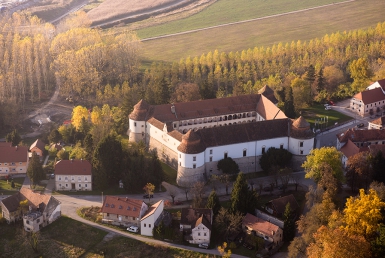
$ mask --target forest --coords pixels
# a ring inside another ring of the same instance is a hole
[[[35,103],[48,98],[56,88],[60,89],[60,96],[71,96],[80,104],[91,108],[96,104],[125,105],[125,113],[129,113],[134,105],[142,98],[153,104],[157,104],[257,93],[264,85],[268,85],[275,90],[281,109],[287,97],[292,94],[296,111],[316,101],[320,102],[332,99],[341,99],[349,97],[365,88],[371,82],[385,77],[385,23],[380,23],[374,28],[343,32],[338,32],[305,42],[283,42],[266,48],[257,47],[239,52],[220,53],[216,50],[200,56],[183,58],[179,62],[169,63],[153,63],[147,68],[141,64],[140,54],[141,44],[135,33],[130,31],[114,34],[110,31],[89,28],[90,22],[82,11],[55,27],[27,14],[19,13],[1,19],[0,50],[0,101],[3,111],[0,115],[4,125],[15,127],[18,120],[13,117],[23,112],[27,103]]]

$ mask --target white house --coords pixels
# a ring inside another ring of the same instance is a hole
[[[368,125],[368,129],[383,129],[385,126],[385,117],[383,116],[369,122]]]
[[[153,236],[152,229],[153,231],[154,226],[157,226],[158,222],[158,220],[160,217],[163,211],[164,207],[164,202],[165,201],[161,200],[151,206],[143,216],[141,219],[141,235],[149,236]]]
[[[0,176],[10,176],[18,174],[26,174],[29,162],[28,151],[28,147],[24,146],[12,146],[12,144],[8,142],[0,142]]]
[[[92,167],[89,161],[85,160],[61,160],[56,163],[55,168],[55,184],[56,190],[61,191],[77,190],[78,191],[92,191]]]
[[[217,171],[217,162],[223,158],[230,157],[238,163],[240,170],[245,173],[257,171],[261,171],[259,164],[259,157],[271,147],[287,149],[297,158],[304,159],[313,147],[314,143],[314,134],[310,128],[310,124],[305,119],[301,117],[296,120],[291,120],[267,98],[261,94],[215,99],[151,106],[142,100],[134,107],[134,111],[129,115],[129,128],[128,133],[130,141],[135,142],[144,141],[150,148],[156,150],[160,159],[177,169],[177,184],[187,186],[197,181],[202,181]]]
[[[8,223],[23,219],[24,229],[27,231],[34,232],[39,231],[43,227],[48,225],[57,219],[61,216],[61,205],[59,201],[50,195],[47,195],[38,193],[34,193],[31,189],[22,187],[19,192],[2,200],[1,204],[2,210],[2,215]],[[20,207],[20,202],[27,201],[27,205],[24,209]]]
[[[353,96],[350,102],[350,108],[355,112],[362,116],[372,115],[376,113],[380,114],[384,111],[385,105],[385,78],[374,83],[367,87],[365,91],[360,92]]]
[[[194,244],[206,243],[209,244],[211,235],[212,225],[213,213],[211,209],[187,208],[182,208],[181,215],[180,227],[180,231],[183,231],[185,240],[189,241],[189,243]]]

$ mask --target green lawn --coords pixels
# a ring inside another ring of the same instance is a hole
[[[178,61],[182,58],[200,56],[216,49],[220,52],[240,51],[256,47],[271,46],[280,42],[285,43],[299,40],[304,41],[330,34],[334,32],[368,28],[376,26],[378,22],[384,22],[383,9],[385,9],[385,1],[373,0],[358,0],[353,2],[327,7],[281,16],[272,17],[265,19],[186,34],[142,42],[142,57],[146,63],[154,61]],[[181,31],[187,29],[182,23],[192,23],[192,26],[197,26],[193,20],[203,20],[200,15],[217,12],[219,16],[225,16],[226,10],[224,4],[232,0],[221,0],[198,15],[169,24],[170,28],[156,27],[138,31],[140,38],[155,36],[155,30],[161,34],[175,32],[174,28],[182,27]],[[258,15],[264,15],[277,13],[295,9],[305,3],[315,6],[317,1],[294,1],[298,4],[292,6],[285,1],[264,1],[260,2],[266,2],[266,6],[277,2],[283,6],[277,12],[266,9]],[[237,0],[232,2],[239,7],[233,10],[238,10],[241,5]],[[223,5],[223,10],[218,8],[218,5]],[[208,26],[202,23],[198,26]],[[331,1],[322,1],[323,4]],[[247,19],[246,14],[242,19]],[[284,7],[290,5],[290,9]]]
[[[0,182],[0,191],[18,191],[19,187],[20,189],[24,181],[24,177],[17,177],[19,178],[14,178],[13,180],[15,184],[15,188],[12,188],[11,186],[11,182],[12,180],[1,179]]]
[[[170,184],[177,186],[176,182],[177,172],[177,171],[166,164],[165,163],[161,163],[163,170],[165,174],[165,181]]]
[[[353,118],[345,115],[332,109],[326,111],[324,105],[320,104],[316,104],[311,107],[301,110],[301,115],[310,123],[312,128],[313,128],[316,120],[317,120],[319,125],[318,124],[317,129],[321,127],[324,128],[334,125],[336,123],[342,123],[353,119]]]

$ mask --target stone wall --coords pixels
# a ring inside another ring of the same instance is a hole
[[[302,155],[293,155],[290,164],[287,166],[293,169],[293,172],[302,171],[303,171],[302,165],[306,160],[306,156]]]
[[[150,150],[156,150],[158,155],[158,158],[163,162],[175,169],[178,169],[178,158],[177,153],[166,146],[154,138],[147,135],[147,137],[149,141],[148,145]]]
[[[176,181],[179,186],[188,187],[199,181],[204,181],[204,183],[207,179],[207,177],[205,173],[205,165],[202,166],[194,169],[195,168],[187,168],[179,166],[178,168],[177,177]]]

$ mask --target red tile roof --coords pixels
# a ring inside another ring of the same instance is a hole
[[[381,140],[385,140],[385,130],[374,129],[366,130],[358,130],[354,128],[351,128],[341,134],[338,134],[337,137],[340,143],[341,142],[345,142],[349,139],[353,142],[361,142],[370,141]]]
[[[349,138],[347,142],[343,147],[341,147],[340,151],[348,158],[360,152],[367,151],[369,150],[368,147],[362,147],[360,148],[353,143]]]
[[[139,218],[140,216],[141,209],[143,202],[142,200],[132,199],[127,198],[123,197],[110,196],[106,196],[101,211],[103,213],[117,214],[117,215],[133,217]]]
[[[11,143],[5,142],[0,142],[0,163],[11,162],[27,162],[28,160],[28,147],[24,146],[11,146]]]
[[[272,103],[277,104],[278,102],[278,101],[275,96],[274,93],[274,91],[267,85],[266,85],[258,91],[258,94],[262,94],[263,95],[271,101]]]
[[[273,231],[275,235],[279,229],[279,227],[269,222],[248,213],[247,213],[243,220],[243,227],[247,226],[249,228],[257,232],[260,232],[267,236],[273,237]]]
[[[191,225],[191,228],[194,228],[197,222],[197,220],[201,218],[201,216],[204,216],[207,221],[211,224],[212,218],[212,211],[211,209],[201,208],[182,208],[181,215],[181,219],[180,224],[185,225]]]
[[[42,151],[46,150],[45,149],[45,143],[39,139],[37,139],[30,147],[29,149],[30,151],[35,147]]]
[[[385,125],[385,117],[380,117],[376,119],[371,121],[372,122],[368,122],[370,123],[378,125]]]
[[[141,219],[142,220],[143,220],[155,213],[155,212],[163,201],[164,200],[161,200],[151,206],[143,216]]]
[[[356,94],[353,98],[360,100],[362,100],[362,101],[365,105],[380,101],[385,100],[385,96],[383,93],[381,88],[377,88],[370,90],[366,90]]]
[[[92,167],[89,161],[85,160],[61,160],[56,163],[55,168],[55,175],[92,175]]]

